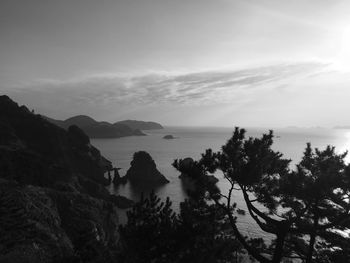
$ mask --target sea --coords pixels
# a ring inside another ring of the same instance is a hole
[[[119,172],[121,176],[125,175],[130,166],[131,161],[134,153],[138,151],[146,151],[151,155],[155,162],[159,171],[171,182],[155,189],[143,188],[136,188],[129,184],[121,185],[117,187],[110,185],[108,188],[111,194],[122,195],[135,201],[139,200],[141,193],[146,195],[153,189],[158,196],[165,200],[166,196],[170,198],[174,211],[179,212],[179,205],[187,196],[179,176],[179,172],[171,166],[174,160],[189,157],[197,160],[205,150],[210,148],[214,151],[219,151],[226,141],[231,137],[234,127],[230,128],[208,127],[165,127],[164,129],[143,131],[148,136],[136,136],[111,139],[93,139],[91,143],[100,150],[102,155],[112,161],[114,167],[122,168]],[[342,129],[314,128],[305,128],[289,127],[287,128],[279,128],[273,129],[275,135],[274,140],[273,149],[283,153],[284,158],[291,159],[290,169],[293,169],[300,160],[306,147],[306,143],[310,142],[312,146],[323,150],[328,145],[336,146],[336,151],[340,153],[350,149],[350,130]],[[237,215],[237,220],[239,228],[248,236],[270,238],[266,233],[262,232],[250,216],[246,213],[245,215]],[[247,128],[246,137],[260,137],[264,133],[268,133],[270,129],[264,128]],[[233,201],[237,203],[237,207],[247,212],[241,192],[236,191],[233,197]],[[219,179],[218,186],[224,194],[228,188],[228,184],[221,174],[217,173],[215,176]],[[127,219],[125,210],[119,210],[119,220],[121,224],[125,223]],[[166,135],[173,135],[176,139],[162,139]],[[350,153],[345,161],[350,162]]]

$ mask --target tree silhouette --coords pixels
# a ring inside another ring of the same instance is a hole
[[[328,146],[324,151],[314,150],[308,144],[301,161],[293,172],[289,168],[290,160],[284,159],[281,153],[272,150],[273,138],[272,130],[260,138],[245,138],[245,130],[236,128],[231,137],[218,153],[214,153],[209,149],[203,154],[201,159],[183,171],[180,166],[181,161],[174,161],[174,166],[192,178],[207,198],[215,202],[222,210],[228,218],[234,234],[251,256],[260,262],[279,262],[290,259],[300,259],[306,262],[339,262],[346,262],[350,260],[348,252],[349,239],[340,232],[349,226],[349,219],[350,169],[344,162],[345,154],[336,154],[334,147]],[[265,246],[260,239],[249,239],[244,236],[237,226],[234,214],[235,206],[232,196],[233,191],[240,191],[248,209],[249,214],[263,231],[276,236],[269,246]],[[228,193],[221,193],[208,179],[214,172],[221,172],[229,185]]]
[[[169,262],[174,255],[174,245],[176,233],[177,219],[176,215],[171,208],[171,203],[168,197],[165,202],[162,202],[160,198],[152,191],[148,198],[141,197],[141,200],[134,205],[131,211],[126,212],[128,220],[126,226],[120,226],[119,230],[121,237],[119,244],[121,248],[121,256],[122,262]]]
[[[192,262],[204,263],[227,262],[228,258],[232,262],[239,262],[240,258],[238,252],[241,248],[239,244],[225,228],[227,229],[227,225],[223,218],[222,212],[217,208],[215,204],[208,205],[203,198],[191,198],[185,201],[180,204],[180,214],[175,214],[171,208],[171,203],[169,199],[164,202],[152,192],[148,198],[142,198],[140,202],[136,203],[132,210],[127,213],[128,218],[127,225],[119,227],[121,236],[119,244],[121,252],[119,258],[121,262],[168,262],[179,263]]]

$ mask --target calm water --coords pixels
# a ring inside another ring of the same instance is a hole
[[[233,129],[229,128],[202,128],[168,127],[161,130],[146,131],[148,136],[134,137],[128,137],[116,139],[96,139],[92,140],[92,144],[98,148],[105,157],[112,161],[115,167],[121,167],[120,174],[124,175],[129,167],[134,152],[144,150],[148,152],[152,156],[156,163],[159,170],[166,176],[170,183],[163,186],[155,190],[158,195],[163,198],[169,196],[172,200],[174,209],[178,210],[179,203],[187,197],[178,178],[179,174],[171,165],[173,159],[191,157],[197,160],[206,149],[211,148],[216,151],[225,143],[232,133]],[[283,153],[285,157],[293,160],[292,167],[299,161],[305,148],[307,142],[311,142],[313,147],[317,147],[321,149],[328,145],[334,145],[340,153],[350,148],[350,130],[320,129],[284,128],[286,129],[275,129],[274,149]],[[123,195],[134,200],[138,200],[141,192],[148,192],[152,189],[134,189],[128,184],[117,187],[109,186],[109,192]],[[261,233],[249,217],[249,214],[244,216],[238,216],[238,220],[240,227],[244,229],[246,233],[255,236],[261,236]],[[247,129],[247,135],[256,137],[269,130],[265,129],[255,129]],[[245,205],[239,192],[235,193],[235,201],[239,208],[245,209]],[[219,187],[224,191],[228,188],[224,179],[219,176]],[[178,138],[172,140],[166,140],[161,138],[168,133]],[[121,212],[120,222],[125,221],[125,213]]]

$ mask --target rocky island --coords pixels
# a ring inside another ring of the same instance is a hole
[[[175,139],[176,138],[172,135],[166,135],[162,138],[164,139],[171,140],[171,139]]]
[[[144,151],[140,151],[135,153],[131,162],[131,166],[128,170],[125,176],[130,183],[135,184],[143,185],[154,186],[165,184],[169,182],[164,175],[161,174],[157,168],[155,163],[151,156],[146,152]]]

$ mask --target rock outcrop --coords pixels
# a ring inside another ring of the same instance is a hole
[[[112,181],[115,186],[117,186],[121,184],[126,184],[127,182],[127,180],[125,176],[121,177],[119,173],[119,170],[122,168],[113,168],[114,173],[113,177],[113,181]]]
[[[125,176],[132,184],[156,186],[157,185],[165,184],[169,182],[158,170],[154,161],[148,153],[144,151],[140,151],[135,153],[131,162],[131,166],[128,170]]]
[[[91,145],[89,137],[77,126],[70,126],[67,131],[55,125],[38,115],[33,114],[24,106],[20,107],[7,96],[0,96],[0,262],[115,262],[116,244],[118,237],[117,229],[118,219],[115,207],[105,186],[109,182],[104,177],[104,173],[112,168],[111,163],[100,154],[99,150]]]

